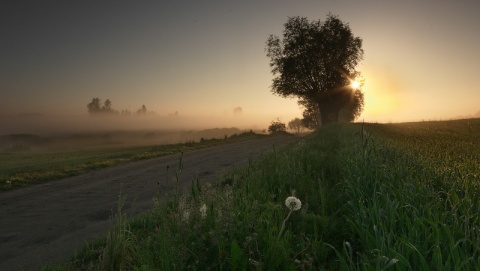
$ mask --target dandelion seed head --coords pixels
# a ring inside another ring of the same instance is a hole
[[[301,207],[301,202],[298,198],[292,196],[290,197],[289,197],[285,200],[285,204],[290,210],[295,211],[299,210]]]

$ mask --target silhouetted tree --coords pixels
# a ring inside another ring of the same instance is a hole
[[[102,103],[101,99],[97,98],[93,98],[92,101],[87,106],[88,111],[91,115],[103,113],[116,114],[119,113],[112,108],[112,102],[108,99],[104,101],[103,105],[101,105]]]
[[[364,96],[363,92],[355,90],[353,100],[341,109],[339,113],[339,122],[349,122],[354,121],[358,117],[359,117],[363,109],[364,103]],[[311,129],[315,129],[321,125],[321,114],[316,105],[312,103],[305,100],[299,100],[298,102],[304,109],[303,114],[302,112],[303,117],[302,121],[305,127]]]
[[[304,109],[303,114],[302,112],[303,117],[302,121],[304,126],[307,128],[311,129],[315,129],[321,125],[321,115],[316,104],[310,103],[304,100],[299,100],[298,104],[305,108]]]
[[[298,134],[302,132],[304,127],[303,122],[302,120],[298,118],[293,118],[288,124],[289,129],[293,130],[294,132]]]
[[[277,119],[277,121],[272,121],[270,126],[268,128],[268,132],[271,134],[283,132],[286,132],[286,127],[285,123],[279,122],[281,121]]]
[[[112,107],[112,102],[108,99],[104,101],[104,104],[101,109],[102,113],[117,113]]]
[[[141,105],[143,106],[141,108],[137,110],[136,114],[141,115],[147,114],[147,109],[145,105]]]
[[[120,114],[123,116],[131,116],[132,114],[132,112],[130,110],[124,109],[122,110],[121,110]]]
[[[87,104],[88,113],[89,112],[91,114],[95,114],[101,112],[101,99],[97,98],[93,98],[91,103]]]
[[[267,55],[270,59],[271,72],[275,76],[271,88],[274,93],[284,97],[295,96],[308,103],[311,112],[316,107],[320,115],[322,124],[339,121],[340,109],[349,106],[353,107],[363,105],[363,95],[359,95],[360,89],[354,89],[350,86],[352,81],[360,74],[354,69],[363,58],[362,39],[354,36],[348,24],[342,22],[336,15],[328,14],[326,21],[310,21],[306,18],[300,17],[290,17],[284,26],[283,39],[271,34],[266,44]],[[361,111],[361,108],[352,108],[351,112]],[[354,102],[356,96],[360,101]],[[352,116],[358,116],[355,112]]]
[[[363,110],[364,104],[364,96],[363,92],[359,91],[354,91],[354,96],[352,100],[345,106],[343,107],[339,113],[339,121],[344,121],[349,122],[353,121],[358,117],[360,116]]]

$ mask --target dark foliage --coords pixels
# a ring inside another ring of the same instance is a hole
[[[101,99],[97,98],[93,98],[91,102],[87,105],[88,112],[92,115],[95,114],[101,114],[99,113],[106,114],[104,113],[111,114],[117,114],[118,112],[114,110],[112,106],[112,102],[108,99],[103,102],[103,106]]]
[[[362,39],[354,36],[348,24],[341,21],[337,16],[329,14],[325,22],[317,21],[310,21],[302,17],[290,17],[285,25],[282,39],[272,34],[268,39],[266,45],[267,55],[270,59],[271,72],[275,77],[272,83],[272,92],[284,97],[297,97],[306,105],[307,116],[313,116],[315,111],[320,112],[321,123],[338,122],[341,109],[346,108],[345,119],[351,120],[358,116],[363,107],[363,95],[360,90],[351,88],[351,81],[361,74],[354,69],[363,58]]]
[[[283,123],[278,120],[276,121],[272,121],[270,126],[268,127],[268,131],[270,134],[279,133],[285,133],[286,131],[286,127],[285,123]]]
[[[305,127],[302,120],[298,118],[294,118],[288,123],[288,127],[296,133],[298,134],[302,132]]]

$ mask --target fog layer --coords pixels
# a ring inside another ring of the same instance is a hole
[[[197,130],[228,127],[235,127],[241,129],[248,129],[261,130],[266,129],[270,121],[266,119],[262,120],[260,116],[256,118],[237,115],[226,117],[204,117],[200,116],[192,117],[188,117],[176,115],[166,116],[149,115],[141,116],[120,116],[116,115],[82,116],[52,116],[36,114],[26,114],[28,115],[10,116],[0,116],[0,135],[17,134],[25,134],[48,135],[76,133],[84,133],[114,131],[134,131],[157,130]]]

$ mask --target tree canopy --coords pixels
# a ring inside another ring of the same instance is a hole
[[[304,125],[302,120],[298,118],[293,118],[288,124],[289,129],[293,130],[296,134],[300,134],[303,130],[305,126]]]
[[[270,126],[268,128],[268,132],[271,134],[281,133],[285,133],[286,131],[286,127],[285,123],[281,122],[278,118],[277,121],[272,121]]]
[[[138,114],[136,115],[147,114],[147,109],[145,105],[141,105],[143,106],[139,109],[138,109],[136,113]]]
[[[347,110],[346,116],[348,120],[352,120],[360,114],[363,107],[363,94],[359,87],[355,88],[350,85],[360,73],[355,68],[363,58],[362,39],[354,36],[348,24],[343,22],[336,15],[328,14],[325,21],[311,21],[303,17],[290,17],[284,26],[283,38],[273,35],[268,38],[266,45],[267,55],[270,59],[271,72],[274,76],[271,88],[274,93],[284,97],[299,97],[299,103],[303,105],[307,111],[320,113],[321,123],[338,122],[341,109]]]
[[[108,113],[112,114],[113,113],[118,113],[113,109],[112,105],[112,102],[108,99],[104,101],[103,105],[101,105],[102,103],[101,99],[97,98],[93,98],[91,102],[88,104],[87,105],[88,112],[93,115],[94,114],[104,113]]]
[[[94,116],[97,115],[116,115],[129,116],[133,114],[130,110],[124,109],[123,108],[120,112],[114,109],[110,100],[110,99],[105,100],[102,106],[102,100],[99,98],[93,98],[91,102],[87,104],[87,109],[90,115]],[[138,116],[141,116],[149,114],[152,115],[157,114],[153,111],[148,111],[146,106],[142,105],[134,114]]]

